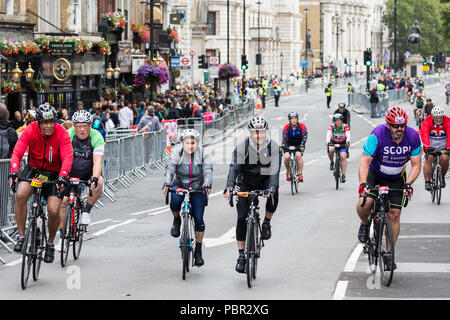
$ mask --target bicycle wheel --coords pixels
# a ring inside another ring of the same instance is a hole
[[[298,193],[299,180],[298,175],[298,169],[296,161],[295,164],[295,171],[294,169],[295,175],[295,185],[294,183],[295,188],[295,192]]]
[[[64,268],[67,263],[67,260],[70,247],[70,241],[72,234],[72,224],[73,210],[71,205],[67,206],[66,211],[64,222],[64,232],[62,240],[60,256],[61,266]]]
[[[186,273],[189,272],[189,246],[190,238],[189,231],[188,220],[187,216],[183,216],[183,228],[181,241],[182,259],[182,279],[185,280],[186,278]]]
[[[21,279],[21,285],[22,289],[26,289],[29,277],[30,272],[34,261],[35,247],[36,223],[35,218],[32,218],[29,223],[26,233],[24,241],[24,245],[22,251],[22,256]]]
[[[335,162],[335,166],[334,173],[336,184],[336,189],[337,191],[339,187],[340,173],[340,158],[338,154],[336,156]]]
[[[252,273],[253,279],[256,279],[257,269],[257,265],[261,248],[259,232],[259,223],[256,223],[254,229],[255,234],[254,238],[255,244],[255,253],[253,256],[253,262],[252,260],[253,267],[253,271]]]
[[[393,234],[390,222],[387,218],[382,219],[384,220],[380,220],[378,231],[378,260],[380,271],[381,279],[382,283],[386,286],[390,285],[392,281],[394,270],[393,266],[395,259],[395,252]],[[384,257],[391,255],[390,263],[387,265],[385,264]]]
[[[45,226],[45,222],[46,221],[42,220],[39,227],[37,228],[36,237],[36,245],[35,243],[36,248],[37,256],[33,265],[33,281],[37,281],[39,276],[41,264],[43,259],[43,255],[47,242],[47,238]]]
[[[72,225],[74,235],[73,248],[73,256],[76,261],[79,258],[83,242],[84,228],[85,227],[81,225],[81,220],[82,212],[81,208],[77,208],[75,215],[74,213],[74,218],[73,227]]]
[[[442,181],[442,173],[440,165],[436,167],[436,176],[435,180],[436,188],[436,201],[437,205],[440,205],[441,199]]]
[[[293,196],[296,193],[294,192],[295,186],[295,179],[296,181],[295,176],[294,169],[295,169],[293,164],[292,161],[290,167],[289,171],[291,183],[291,192]]]
[[[252,284],[254,268],[254,258],[255,252],[254,231],[254,224],[253,220],[249,220],[247,224],[246,246],[246,267],[247,283],[249,288],[251,288]]]

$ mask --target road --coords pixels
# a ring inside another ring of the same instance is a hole
[[[30,284],[24,292],[20,286],[20,255],[0,252],[9,264],[0,266],[0,299],[161,299],[276,300],[305,299],[367,299],[376,298],[405,299],[450,298],[450,195],[444,191],[441,206],[431,203],[429,194],[425,190],[422,175],[415,184],[414,198],[401,217],[402,227],[400,239],[396,248],[397,268],[391,288],[380,287],[370,282],[365,270],[367,262],[358,245],[357,234],[360,223],[355,211],[358,184],[357,169],[364,141],[375,126],[382,123],[384,119],[373,119],[352,112],[352,142],[346,183],[336,190],[325,151],[326,132],[333,109],[327,109],[324,94],[320,92],[299,96],[282,97],[279,109],[271,105],[261,113],[269,120],[272,138],[279,140],[281,127],[286,123],[288,112],[297,111],[308,127],[309,135],[305,156],[304,183],[300,185],[300,193],[292,197],[284,172],[281,173],[279,206],[272,220],[272,238],[266,242],[258,266],[258,277],[253,288],[247,289],[246,275],[237,273],[234,269],[238,253],[235,240],[236,213],[223,198],[222,194],[234,145],[249,134],[244,128],[222,143],[207,148],[215,157],[213,190],[205,215],[206,229],[203,253],[205,264],[202,268],[193,267],[184,282],[181,278],[181,262],[178,241],[169,235],[173,217],[164,202],[161,187],[163,182],[162,173],[156,171],[142,180],[135,179],[135,184],[126,190],[120,187],[115,204],[105,199],[105,208],[93,210],[92,219],[79,261],[73,261],[70,256],[67,268],[61,268],[58,255],[53,264],[43,264],[39,281]],[[347,100],[344,89],[334,92],[332,104]],[[443,102],[442,88],[430,89],[431,97],[438,102]],[[410,114],[411,105],[403,104]]]

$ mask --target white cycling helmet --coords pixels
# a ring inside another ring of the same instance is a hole
[[[193,138],[198,141],[199,141],[201,136],[199,132],[197,130],[193,129],[187,129],[183,131],[180,136],[180,140],[182,143],[184,139],[187,138]]]
[[[445,112],[445,110],[440,106],[436,106],[432,108],[431,113],[433,117],[435,117],[439,118],[444,116]]]
[[[75,123],[91,123],[93,122],[93,118],[91,114],[88,111],[84,110],[79,110],[74,113],[72,117],[72,122]]]
[[[269,127],[267,121],[262,117],[258,116],[251,118],[248,122],[248,130],[252,131],[267,130],[268,130]]]

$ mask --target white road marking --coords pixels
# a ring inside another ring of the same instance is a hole
[[[360,255],[363,250],[363,244],[359,243],[354,250],[351,255],[345,267],[344,272],[353,272],[355,268]]]
[[[345,294],[347,289],[348,283],[348,281],[339,281],[337,284],[335,292],[333,296],[333,300],[342,300],[345,298]]]
[[[164,209],[168,209],[170,207],[166,206],[162,206],[164,207],[155,208],[151,209],[138,212],[130,214],[131,216],[135,216],[145,214],[156,211]]]
[[[22,262],[22,258],[21,258],[19,259],[18,259],[4,265],[5,267],[9,267],[17,265],[21,263]]]
[[[377,125],[365,117],[359,114],[358,115],[358,116],[368,123],[375,128],[376,126],[377,128]]]
[[[203,242],[207,248],[212,247],[220,246],[226,244],[231,243],[236,241],[235,234],[236,227],[232,227],[231,229],[221,236],[217,238],[204,238]]]
[[[111,221],[113,219],[107,219],[103,220],[91,223],[90,226],[92,226],[100,224]]]
[[[399,238],[404,239],[428,239],[439,238],[443,238],[447,239],[450,238],[450,236],[448,235],[411,235],[409,236],[399,236]]]
[[[96,237],[104,234],[117,228],[131,223],[137,220],[135,219],[129,219],[121,223],[109,226],[108,227],[97,232],[91,235]]]

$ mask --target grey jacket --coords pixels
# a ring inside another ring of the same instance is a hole
[[[212,182],[213,162],[212,155],[202,147],[198,147],[194,154],[190,155],[183,150],[183,146],[178,146],[173,152],[167,164],[165,176],[165,184],[173,184],[186,189],[192,188],[193,189],[201,189],[202,185],[207,185],[212,187]]]
[[[145,128],[148,132],[160,131],[160,123],[158,117],[145,114],[141,119],[138,125],[138,130],[140,131]]]

